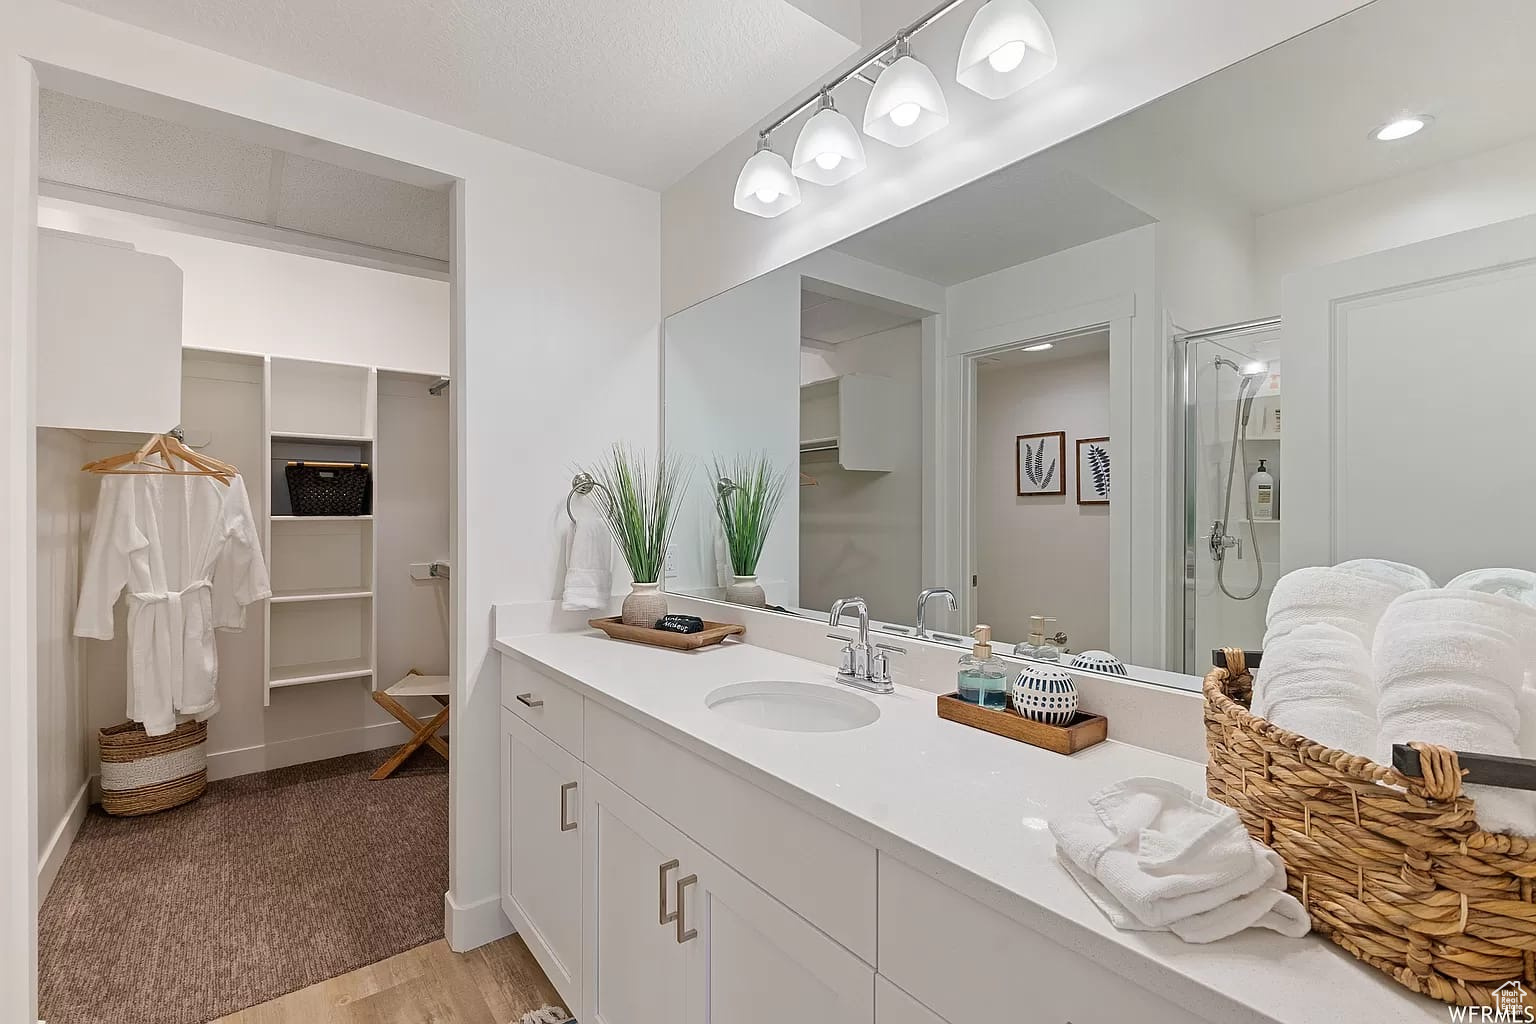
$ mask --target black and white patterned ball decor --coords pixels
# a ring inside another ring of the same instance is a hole
[[[1023,669],[1013,684],[1012,693],[1015,709],[1021,714],[1033,720],[1052,725],[1067,725],[1075,717],[1078,707],[1078,695],[1072,676],[1063,669],[1041,664],[1030,664]]]
[[[1124,676],[1128,674],[1124,665],[1119,659],[1107,652],[1100,650],[1089,650],[1081,652],[1073,657],[1071,661],[1071,667],[1109,674]]]

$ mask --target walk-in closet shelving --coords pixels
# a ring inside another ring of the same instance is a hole
[[[366,463],[377,478],[377,372],[370,367],[272,357],[266,360],[265,433],[271,497],[265,535],[274,595],[267,608],[266,703],[276,688],[355,679],[377,686],[376,629],[376,538],[371,505],[360,515],[294,516],[285,470],[290,461]]]

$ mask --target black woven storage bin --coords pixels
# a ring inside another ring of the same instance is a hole
[[[359,516],[369,513],[371,474],[368,464],[310,463],[299,461],[288,463],[285,469],[293,515],[298,516]]]

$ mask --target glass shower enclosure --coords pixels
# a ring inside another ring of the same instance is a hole
[[[1278,317],[1184,334],[1177,337],[1183,395],[1183,671],[1200,676],[1210,669],[1212,649],[1231,646],[1260,649],[1268,598],[1279,572],[1283,503],[1280,329]],[[1254,489],[1255,473],[1268,474],[1270,487],[1268,509]]]

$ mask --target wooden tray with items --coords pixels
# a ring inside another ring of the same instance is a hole
[[[619,617],[589,619],[589,625],[602,631],[612,638],[677,650],[693,650],[719,644],[728,636],[745,634],[745,627],[741,625],[703,621],[704,628],[701,632],[686,634],[624,624]]]
[[[1070,724],[1063,726],[1050,725],[1032,720],[1011,709],[986,708],[960,699],[957,693],[937,696],[938,717],[1062,754],[1071,754],[1106,740],[1108,721],[1102,716],[1078,712]]]

